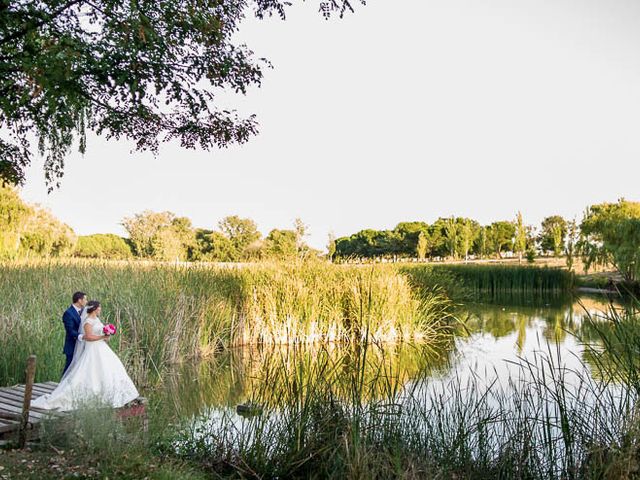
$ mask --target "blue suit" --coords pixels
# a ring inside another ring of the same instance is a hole
[[[63,373],[65,373],[72,361],[76,343],[78,336],[83,332],[79,332],[81,321],[81,316],[72,304],[64,313],[62,319],[66,332],[63,352],[66,356],[66,361]]]

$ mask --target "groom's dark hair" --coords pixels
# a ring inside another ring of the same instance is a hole
[[[79,291],[77,292],[75,292],[72,297],[72,303],[74,303],[74,304],[87,295],[83,292]]]

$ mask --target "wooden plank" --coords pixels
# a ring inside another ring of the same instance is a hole
[[[0,422],[4,422],[13,423],[18,422],[20,418],[19,414],[13,413],[8,412],[0,410]]]
[[[32,423],[37,423],[44,419],[46,415],[36,412],[30,412],[29,421]],[[0,404],[0,409],[14,413],[21,414],[21,408],[9,405]]]
[[[33,388],[43,392],[48,393],[54,390],[58,385],[57,383],[53,382],[47,382],[43,383],[38,383],[33,385]],[[25,385],[16,385],[9,387],[4,387],[0,388],[0,391],[6,389],[19,389],[24,391]]]
[[[54,390],[50,390],[39,387],[35,388],[34,387],[34,391],[38,392],[40,395],[50,393]],[[18,385],[20,386],[13,387],[13,388],[23,392],[25,391],[25,387],[22,385]]]
[[[22,402],[13,399],[1,398],[0,399],[0,404],[15,406],[22,406]],[[35,408],[34,407],[33,412],[46,416],[49,412],[49,410],[39,409],[40,408]]]
[[[43,392],[50,392],[54,390],[56,388],[49,385],[39,384],[35,384],[32,388],[36,389]],[[24,389],[25,387],[24,385],[20,385],[20,387]]]
[[[37,388],[39,390],[47,392],[53,391],[56,387],[57,385],[55,386],[47,384],[35,384],[34,383],[33,388]],[[24,388],[25,387],[24,385],[20,385],[20,387]]]
[[[0,426],[13,425],[14,425],[18,422],[16,420],[4,419],[0,419]]]
[[[58,385],[58,383],[54,382],[40,382],[42,383],[37,383],[33,385],[35,386],[52,390],[56,388]]]
[[[20,385],[21,386],[17,386],[8,388],[0,389],[0,392],[5,391],[18,391],[23,393],[25,389],[24,386]],[[37,389],[33,389],[33,393],[37,393],[39,395],[48,394],[46,393],[51,393],[51,391],[42,389],[40,388],[35,388]]]
[[[0,393],[0,398],[6,398],[4,397],[13,398],[17,398],[21,400],[25,397],[24,396],[23,392],[7,390],[1,390]]]
[[[56,387],[58,385],[42,384],[34,384],[33,387],[34,388],[44,392],[48,392],[53,391]],[[21,385],[15,385],[11,387],[4,387],[0,388],[0,390],[7,388],[19,388],[24,389],[26,385],[19,384]]]
[[[12,425],[0,426],[0,433],[6,433],[14,431],[18,429],[19,428],[19,424],[17,421],[16,423]]]
[[[32,394],[34,393],[40,395],[51,393],[53,391],[51,391],[38,388],[36,389],[32,389]],[[16,388],[23,393],[25,391],[24,387],[21,386]]]
[[[13,391],[6,391],[6,390],[0,392],[0,399],[5,398],[22,401],[24,397],[23,392]],[[40,397],[42,395],[36,394],[32,395],[32,400]]]
[[[9,412],[20,414],[23,412],[21,406],[17,406],[6,403],[4,401],[0,401],[0,410],[3,410]],[[30,418],[32,417],[36,421],[46,417],[47,415],[39,412],[31,412]]]
[[[50,392],[54,390],[57,388],[57,384],[52,385],[50,384],[45,383],[43,384],[35,384],[34,387],[35,388],[42,391],[46,392]]]
[[[16,389],[10,388],[3,388],[5,389],[0,389],[0,395],[6,394],[10,394],[23,396],[23,392]]]
[[[0,403],[8,404],[14,406],[21,406],[23,405],[22,400],[13,398],[9,398],[5,396],[0,396]],[[41,413],[45,415],[51,413],[55,413],[54,411],[50,410],[43,409],[35,407],[31,407],[31,408],[34,412]]]
[[[18,399],[12,398],[9,396],[0,396],[0,403],[13,405],[18,404],[22,407],[23,401],[22,399]]]
[[[0,388],[0,410],[17,416],[22,413],[20,406],[22,406],[24,401],[25,385],[17,385],[10,387],[6,387]],[[48,410],[32,407],[29,416],[29,423],[34,424],[39,423],[43,418],[54,416],[62,416],[66,413],[53,410]],[[33,384],[33,389],[31,399],[37,398],[44,394],[51,393],[59,384],[55,382],[49,381],[44,383]],[[5,433],[9,431],[16,430],[20,423],[4,418],[0,420],[0,433]],[[130,404],[138,403],[142,404],[146,403],[145,397],[139,397]]]
[[[12,388],[10,389],[4,389],[0,390],[0,396],[8,396],[17,397],[21,399],[24,397],[24,392],[17,389]]]
[[[24,392],[14,387],[14,388],[9,389],[5,389],[1,391],[0,392],[0,396],[7,395],[15,397],[22,399],[24,395]],[[39,397],[43,395],[44,394],[36,393],[34,391],[32,398],[33,399],[39,398]]]
[[[25,385],[16,385],[14,386],[0,388],[0,411],[5,413],[4,418],[0,418],[0,434],[3,435],[20,430],[20,421],[11,419],[21,416],[24,407]],[[32,407],[29,410],[28,423],[27,427],[33,426],[39,423],[46,417],[65,415],[63,413],[52,410],[48,410]],[[31,399],[37,398],[45,394],[51,393],[57,387],[58,383],[50,381],[32,385],[32,390]]]

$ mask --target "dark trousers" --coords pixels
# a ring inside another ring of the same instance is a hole
[[[73,358],[73,354],[65,354],[66,356],[66,361],[62,374],[63,375],[65,374],[71,363]]]

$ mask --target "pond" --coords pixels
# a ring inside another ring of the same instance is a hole
[[[533,367],[543,358],[566,366],[565,382],[576,383],[597,373],[588,345],[598,341],[585,319],[607,309],[607,299],[584,297],[567,302],[531,305],[468,304],[457,311],[460,325],[448,341],[437,345],[370,345],[366,350],[338,345],[307,347],[233,348],[219,355],[213,360],[183,368],[166,378],[163,387],[154,394],[157,401],[169,405],[181,418],[225,412],[235,416],[235,407],[240,404],[252,403],[277,405],[279,401],[297,395],[320,377],[333,383],[336,396],[344,400],[364,402],[386,398],[401,398],[406,389],[436,391],[444,389],[453,382],[460,385],[488,386],[495,382],[504,384],[513,379],[526,380]]]

